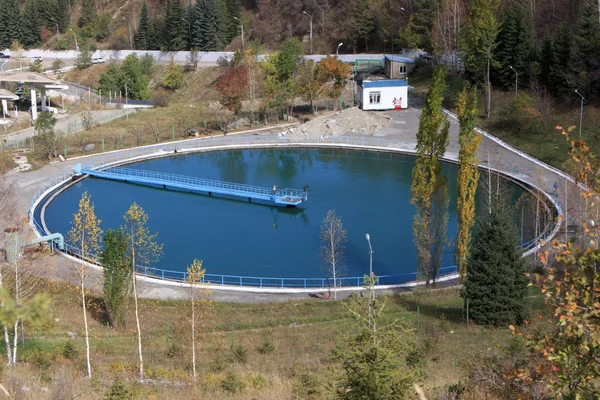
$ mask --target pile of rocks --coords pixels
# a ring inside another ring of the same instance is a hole
[[[318,117],[299,126],[290,127],[286,130],[278,133],[280,137],[301,138],[318,138],[323,139],[345,135],[350,136],[371,136],[377,131],[387,126],[391,123],[390,118],[382,114],[373,112],[363,111],[357,108],[350,108],[322,117]]]

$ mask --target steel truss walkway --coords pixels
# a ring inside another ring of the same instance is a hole
[[[294,189],[272,189],[249,185],[211,180],[181,175],[126,168],[108,168],[104,169],[82,168],[79,163],[76,167],[76,173],[87,175],[98,178],[128,182],[166,189],[178,190],[213,196],[219,196],[280,206],[297,206],[307,200],[307,191]]]

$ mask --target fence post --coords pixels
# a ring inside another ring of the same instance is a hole
[[[467,297],[466,304],[466,320],[467,328],[469,325],[469,300]]]
[[[295,329],[296,325],[295,316],[292,316],[293,322],[293,326],[292,324],[293,330],[293,342],[295,345],[296,341],[296,336]]]
[[[106,345],[108,348],[109,338],[109,322],[107,322],[105,323],[106,329],[106,340],[105,338]]]
[[[175,137],[175,129],[173,125],[172,130],[172,138],[174,141]]]
[[[64,158],[67,159],[67,145],[65,141],[64,146]]]
[[[417,306],[417,331],[421,330],[420,329],[420,306]]]
[[[234,345],[235,329],[234,324],[232,321],[232,329],[231,346],[232,351],[234,347]]]
[[[167,331],[166,342],[169,347],[171,342],[170,333],[170,324],[168,324],[167,327]]]

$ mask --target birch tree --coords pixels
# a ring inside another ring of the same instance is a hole
[[[138,294],[136,268],[138,264],[148,266],[157,260],[162,254],[162,245],[156,242],[157,233],[151,234],[147,226],[148,216],[140,206],[134,202],[126,213],[124,217],[126,223],[123,229],[126,233],[128,237],[128,253],[132,268],[132,284],[134,299],[136,326],[137,337],[138,341],[139,369],[140,380],[144,378],[144,369],[142,347],[141,328],[139,315]]]
[[[102,233],[100,226],[100,220],[96,217],[94,206],[88,193],[84,192],[79,203],[78,212],[73,215],[73,219],[68,236],[70,242],[79,247],[80,251],[80,261],[75,267],[79,280],[80,285],[85,334],[86,351],[87,371],[88,378],[92,378],[89,337],[89,330],[87,318],[86,301],[85,283],[87,275],[87,265],[85,260],[88,258],[93,258],[99,251],[101,247]]]
[[[440,180],[441,166],[440,158],[445,154],[445,150],[448,143],[449,122],[442,110],[443,95],[446,87],[445,79],[446,75],[446,68],[439,67],[434,72],[433,81],[425,100],[425,104],[420,118],[417,136],[417,159],[412,174],[411,193],[412,191],[411,204],[417,206],[413,221],[413,232],[418,261],[417,274],[425,280],[426,286],[430,286],[432,258],[432,217],[433,195],[437,186],[436,181]]]
[[[343,228],[342,221],[336,214],[335,210],[329,210],[321,225],[321,242],[320,255],[322,260],[325,264],[324,269],[333,280],[334,296],[335,300],[337,297],[337,280],[341,273],[341,269],[343,265],[343,260],[344,248],[347,236],[347,232]],[[331,289],[329,294],[331,295]]]
[[[197,377],[196,366],[196,332],[202,318],[206,316],[208,312],[212,309],[212,301],[208,298],[213,292],[203,285],[203,278],[206,271],[203,267],[203,261],[195,259],[191,265],[187,269],[187,276],[186,280],[189,286],[190,314],[191,337],[192,351],[192,362],[193,378],[195,381]]]
[[[467,271],[467,263],[469,256],[469,248],[471,240],[471,231],[475,221],[475,205],[477,185],[479,180],[478,160],[476,154],[483,137],[476,132],[477,110],[478,99],[475,91],[464,88],[457,98],[457,111],[460,125],[459,136],[459,166],[457,182],[457,203],[458,225],[456,244],[455,261],[458,268],[461,281],[465,279]]]

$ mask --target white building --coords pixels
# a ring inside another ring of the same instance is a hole
[[[366,79],[358,82],[357,81],[358,107],[364,110],[381,110],[404,109],[408,107],[408,79],[376,79],[368,80]]]

